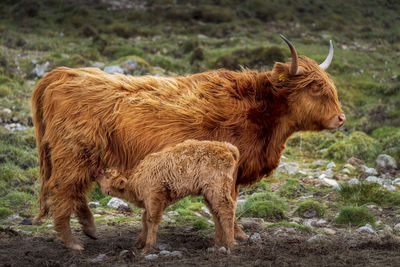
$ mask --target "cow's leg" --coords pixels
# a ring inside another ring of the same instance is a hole
[[[93,216],[91,211],[88,205],[87,199],[85,196],[84,202],[79,202],[76,211],[77,216],[79,221],[82,226],[82,231],[83,229],[84,234],[93,239],[97,239],[96,230],[96,229]]]
[[[212,207],[212,206],[208,200],[206,198],[205,200],[206,206],[207,206],[211,213],[213,217],[214,225],[215,223],[215,236],[214,238],[215,246],[221,246],[222,238],[222,230],[219,218],[217,215],[217,214]]]
[[[147,212],[145,209],[142,215],[142,228],[137,240],[134,246],[135,248],[140,249],[144,247],[146,243],[147,233],[148,229],[147,224]]]
[[[239,226],[237,222],[235,215],[234,217],[234,235],[235,239],[242,241],[244,241],[248,239],[249,237]],[[239,185],[234,184],[233,187],[234,187],[232,191],[232,198],[235,202],[235,208],[236,210],[237,197],[238,199],[239,193]]]
[[[156,241],[157,231],[160,223],[162,219],[162,216],[165,206],[164,200],[156,195],[149,199],[145,204],[147,212],[147,216],[146,220],[147,224],[147,234],[145,247],[143,248],[142,253],[143,254],[150,252],[156,247]]]

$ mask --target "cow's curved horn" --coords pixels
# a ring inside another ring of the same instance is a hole
[[[293,75],[299,75],[301,72],[298,65],[298,58],[296,50],[293,44],[285,37],[281,34],[280,33],[280,37],[286,42],[290,49],[292,57],[291,65],[289,71],[290,74]]]
[[[330,48],[329,53],[327,57],[324,62],[319,65],[322,69],[327,70],[331,63],[333,58],[333,54],[334,52],[332,40],[330,40]]]

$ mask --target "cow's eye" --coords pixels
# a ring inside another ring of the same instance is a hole
[[[321,92],[322,91],[320,86],[317,84],[312,84],[310,89],[311,93],[311,94],[315,95],[319,95]]]

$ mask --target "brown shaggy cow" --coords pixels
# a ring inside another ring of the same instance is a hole
[[[148,155],[132,170],[125,171],[122,175],[117,168],[107,168],[105,173],[97,177],[96,181],[105,194],[122,198],[133,203],[137,206],[145,209],[142,218],[142,230],[136,243],[136,248],[144,248],[142,253],[146,253],[156,245],[156,233],[164,211],[167,206],[189,195],[203,195],[205,202],[213,216],[215,224],[215,246],[225,246],[228,250],[234,245],[234,218],[236,202],[231,195],[235,185],[233,178],[238,164],[239,152],[235,146],[224,142],[188,140],[176,145]]]
[[[332,43],[327,59],[320,65],[306,57],[298,57],[293,45],[285,39],[292,52],[292,63],[276,63],[272,71],[258,72],[246,70],[235,72],[222,69],[181,77],[166,78],[147,76],[135,77],[116,74],[111,75],[94,68],[71,69],[67,68],[57,68],[46,75],[37,85],[32,97],[33,119],[40,161],[41,187],[39,196],[41,208],[36,220],[49,214],[53,215],[55,229],[60,239],[70,248],[82,249],[81,245],[73,239],[69,223],[71,214],[76,213],[85,234],[92,238],[96,237],[93,217],[87,203],[87,195],[91,188],[93,178],[101,168],[112,166],[122,169],[132,169],[148,154],[189,139],[225,141],[235,145],[240,151],[239,167],[233,198],[237,198],[239,185],[250,185],[269,175],[277,167],[287,139],[296,131],[335,129],[341,126],[345,120],[333,81],[325,71],[332,59],[333,53]],[[248,238],[238,226],[235,221],[235,238]]]

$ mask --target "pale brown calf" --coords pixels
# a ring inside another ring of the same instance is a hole
[[[203,195],[205,202],[212,214],[215,224],[215,245],[230,249],[234,243],[234,213],[237,202],[232,197],[232,191],[235,187],[234,178],[238,163],[239,152],[236,147],[228,143],[208,141],[187,140],[174,146],[169,147],[159,152],[150,154],[143,159],[135,169],[121,173],[117,168],[109,168],[102,174],[95,178],[103,193],[121,198],[131,202],[137,206],[144,209],[142,220],[143,227],[136,243],[136,248],[143,248],[143,254],[153,249],[156,243],[156,233],[164,211],[167,206],[189,195]]]

